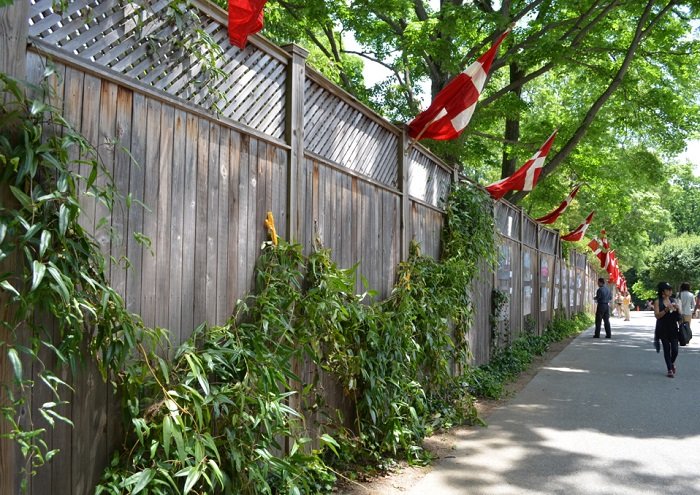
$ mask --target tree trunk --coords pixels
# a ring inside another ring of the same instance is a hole
[[[501,178],[506,178],[514,173],[517,165],[515,155],[509,152],[509,147],[514,143],[520,142],[520,115],[518,113],[507,118],[505,125],[503,152],[501,171]],[[523,71],[519,67],[516,62],[510,63],[510,82],[519,80],[523,75]],[[517,86],[512,92],[516,95],[518,100],[521,100],[522,86]]]

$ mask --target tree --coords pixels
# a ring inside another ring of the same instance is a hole
[[[694,287],[700,286],[700,236],[683,235],[678,237],[669,238],[651,251],[648,264],[649,268],[649,277],[653,282],[666,281],[677,287],[683,282],[688,282]]]
[[[467,172],[477,178],[495,179],[509,175],[530,155],[556,126],[560,128],[558,142],[542,175],[543,180],[564,166],[589,134],[603,134],[623,148],[627,142],[662,154],[678,152],[698,120],[693,96],[698,89],[693,70],[698,65],[697,42],[687,37],[691,30],[690,20],[697,12],[699,3],[676,0],[576,0],[442,1],[435,11],[427,0],[354,1],[349,3],[332,0],[278,0],[275,16],[270,18],[266,33],[281,42],[296,41],[315,47],[327,60],[320,67],[351,92],[370,103],[389,118],[406,122],[418,113],[423,81],[429,81],[432,97],[455,75],[476,58],[508,24],[516,23],[493,67],[491,79],[472,122],[461,139],[447,143],[428,143],[439,156],[462,163]],[[348,66],[350,55],[378,62],[391,71],[394,77],[367,89],[360,85],[356,64]],[[344,41],[348,32],[363,46],[359,52],[346,49]],[[516,193],[508,198],[519,203],[527,193]],[[291,24],[297,26],[294,39],[289,38]]]
[[[424,82],[428,82],[433,97],[450,79],[483,52],[507,26],[516,23],[501,48],[473,119],[461,138],[450,142],[424,142],[449,163],[458,162],[468,176],[484,184],[509,175],[523,163],[556,127],[560,134],[533,193],[513,193],[506,199],[522,204],[530,213],[543,214],[558,204],[577,181],[585,183],[576,201],[555,226],[565,231],[579,224],[590,210],[597,210],[591,232],[606,228],[623,265],[642,268],[648,244],[661,241],[667,234],[670,215],[667,200],[668,185],[658,178],[671,176],[665,161],[684,149],[686,139],[700,123],[697,98],[700,88],[695,72],[700,63],[699,42],[691,36],[693,18],[697,18],[700,7],[698,0],[568,0],[442,1],[435,10],[427,0],[388,0],[384,2],[324,0],[279,0],[270,11],[266,34],[281,43],[294,41],[312,49],[312,63],[345,88],[391,119],[406,122],[418,113]],[[377,61],[393,73],[390,79],[365,89],[357,64],[360,59]],[[351,33],[362,49],[348,50],[345,41]]]
[[[691,165],[685,164],[677,167],[674,171],[668,196],[668,204],[676,232],[683,234],[700,235],[700,178],[694,175]]]

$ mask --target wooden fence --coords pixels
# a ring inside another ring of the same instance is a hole
[[[316,239],[332,250],[334,259],[344,268],[360,262],[357,289],[362,275],[382,299],[391,292],[398,262],[406,258],[409,240],[418,240],[425,254],[439,258],[444,201],[457,174],[420,145],[407,148],[406,131],[387,122],[305,65],[306,51],[295,46],[280,48],[257,36],[244,51],[228,44],[225,12],[205,2],[195,1],[203,28],[224,50],[217,62],[227,77],[200,84],[202,65],[163,40],[185,36],[164,16],[169,0],[143,1],[143,5],[115,0],[74,0],[58,13],[52,0],[31,0],[0,9],[0,69],[36,83],[49,63],[55,65],[54,102],[70,123],[98,147],[101,158],[121,191],[149,208],[116,209],[107,221],[113,236],[96,227],[107,213],[101,205],[85,196],[83,223],[94,231],[103,250],[117,259],[128,256],[132,268],[110,266],[111,283],[126,298],[128,309],[142,316],[147,325],[169,328],[174,345],[187,338],[200,322],[224,323],[237,301],[252,289],[254,264],[266,235],[262,223],[268,210],[274,212],[278,231],[310,251]],[[487,362],[495,347],[511,340],[527,328],[541,333],[557,308],[569,314],[591,308],[595,274],[582,254],[572,253],[569,260],[561,259],[558,233],[541,227],[514,206],[501,201],[494,206],[498,234],[501,240],[497,273],[484,269],[471,288],[477,316],[468,339],[476,364]],[[30,482],[30,494],[90,494],[118,441],[120,412],[108,387],[91,368],[71,380],[75,390],[70,406],[60,412],[72,418],[76,427],[48,429],[48,443],[63,451]],[[0,443],[0,493],[17,493],[19,457],[11,443]],[[493,288],[508,294],[508,312],[493,333],[489,319]],[[150,237],[152,244],[147,250],[133,240],[135,231]],[[0,378],[8,378],[8,363],[0,355]],[[330,404],[343,398],[328,397]]]

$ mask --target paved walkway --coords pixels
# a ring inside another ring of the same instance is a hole
[[[629,323],[613,317],[613,339],[592,339],[593,328],[586,330],[549,363],[527,386],[505,405],[493,411],[488,418],[489,427],[468,431],[457,441],[454,457],[443,459],[407,493],[418,495],[604,494],[608,495],[671,494],[700,494],[700,323],[694,319],[692,326],[696,336],[689,346],[680,348],[676,378],[667,378],[662,354],[656,354],[652,344],[654,318],[651,312],[633,312]]]

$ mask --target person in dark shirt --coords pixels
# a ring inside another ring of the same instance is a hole
[[[676,368],[675,364],[678,353],[678,311],[679,307],[675,299],[671,297],[673,290],[671,285],[666,282],[660,282],[658,286],[658,297],[654,304],[655,317],[657,319],[654,338],[656,347],[656,342],[660,341],[663,347],[664,357],[667,368],[667,376],[672,379],[676,373]]]
[[[595,329],[594,338],[600,338],[601,322],[603,322],[606,334],[606,338],[611,338],[610,311],[609,304],[612,298],[612,295],[610,290],[605,284],[604,278],[598,278],[598,287],[594,299],[597,304],[595,318]]]

